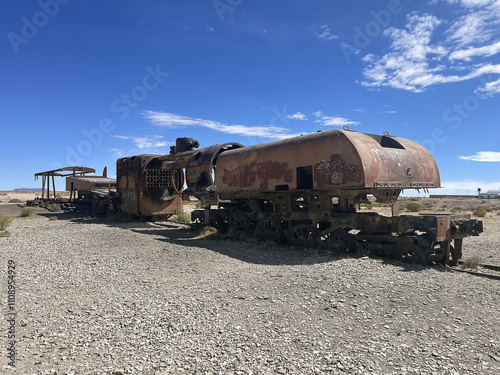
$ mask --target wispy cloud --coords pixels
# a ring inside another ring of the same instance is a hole
[[[316,118],[315,123],[319,123],[323,126],[334,126],[355,125],[359,125],[359,122],[353,121],[349,119],[342,117],[330,116],[326,116],[321,112],[323,111],[318,111],[313,114],[317,117]]]
[[[328,40],[338,39],[339,37],[336,35],[332,34],[328,25],[326,24],[324,24],[320,26],[320,32],[314,34],[316,34],[316,35],[319,39]]]
[[[480,151],[482,152],[477,152],[476,154],[469,156],[460,156],[460,159],[473,161],[488,162],[500,162],[500,152],[486,151]]]
[[[466,61],[471,61],[473,57],[483,56],[484,57],[489,57],[494,55],[500,53],[500,40],[499,42],[492,44],[480,47],[471,47],[467,49],[458,50],[453,52],[449,55],[450,60],[458,60],[458,59]]]
[[[292,134],[290,129],[276,126],[251,126],[235,124],[226,124],[210,120],[179,115],[178,114],[153,111],[144,111],[140,113],[155,126],[167,127],[173,129],[194,126],[203,127],[229,134],[276,139],[281,139],[299,135],[301,134]]]
[[[483,87],[478,88],[477,92],[484,95],[489,96],[493,96],[499,93],[500,93],[500,79],[498,79],[498,80],[486,83]]]
[[[306,115],[301,113],[302,112],[298,112],[292,115],[289,115],[285,116],[289,119],[296,120],[307,120],[307,119]]]
[[[407,25],[402,29],[391,27],[383,32],[391,41],[389,52],[381,56],[367,54],[362,59],[365,64],[363,85],[369,87],[391,87],[416,92],[420,92],[433,85],[465,81],[491,74],[500,75],[500,64],[495,64],[485,59],[500,53],[499,29],[500,25],[500,0],[444,0],[455,9],[448,14],[458,14],[455,19],[444,21],[431,14],[412,12],[407,17]]]
[[[142,149],[167,146],[171,143],[161,140],[164,136],[157,135],[150,137],[137,137],[118,135],[111,135],[111,137],[127,140],[132,140],[137,148]]]

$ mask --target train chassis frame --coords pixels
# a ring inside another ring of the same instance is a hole
[[[322,191],[309,191],[280,192],[241,197],[202,197],[203,210],[195,210],[192,214],[193,222],[212,225],[223,233],[229,230],[253,234],[259,242],[271,241],[280,244],[284,243],[328,253],[355,253],[361,249],[365,252],[392,257],[406,262],[425,265],[432,264],[445,264],[456,266],[462,255],[463,237],[479,235],[482,231],[482,222],[471,218],[470,214],[437,214],[399,215],[397,209],[393,209],[393,216],[384,216],[374,212],[358,213],[355,208],[357,204],[368,201],[365,194],[354,200]]]

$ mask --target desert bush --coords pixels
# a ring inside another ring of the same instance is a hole
[[[53,216],[49,217],[50,222],[51,221],[55,221],[58,220],[58,217],[56,216]]]
[[[28,217],[32,216],[33,212],[32,208],[28,207],[23,207],[21,210],[21,217]]]
[[[462,208],[460,207],[453,207],[451,210],[452,213],[454,213],[462,211]]]
[[[13,217],[4,213],[0,213],[0,231],[2,231],[9,227],[13,220]]]
[[[485,210],[487,212],[492,212],[493,210],[492,208],[488,206],[481,205],[477,207],[476,208],[476,209],[480,209],[480,208]]]
[[[414,202],[409,202],[411,203],[407,203],[405,207],[406,209],[407,210],[411,212],[417,212],[421,211],[424,207],[422,204]]]
[[[473,215],[480,217],[485,217],[487,213],[483,206],[479,206],[473,211]]]
[[[481,262],[481,258],[477,256],[473,256],[473,257],[468,258],[463,261],[462,266],[463,268],[467,268],[476,269]]]
[[[191,218],[190,214],[182,210],[178,210],[176,214],[171,217],[170,218],[171,221],[179,223],[183,223],[187,224],[191,223]]]
[[[365,203],[364,205],[366,209],[372,209],[373,207],[373,203]]]
[[[61,209],[60,205],[53,203],[52,203],[47,206],[47,208],[48,210],[53,211],[60,211]]]
[[[10,236],[10,232],[9,232],[5,230],[4,231],[0,231],[0,237],[8,237]]]
[[[16,198],[9,200],[9,203],[22,203],[22,201]]]

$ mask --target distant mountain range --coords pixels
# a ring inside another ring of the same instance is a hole
[[[39,191],[42,189],[38,188],[15,188],[14,191]]]

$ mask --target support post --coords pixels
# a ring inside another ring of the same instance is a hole
[[[44,199],[45,191],[45,175],[42,175],[42,199]]]
[[[463,238],[458,238],[454,239],[454,248],[451,254],[451,259],[449,263],[450,266],[457,266],[459,261],[462,257],[462,250]]]
[[[56,199],[56,195],[55,182],[55,177],[56,176],[52,175],[52,179],[53,191],[54,199]]]
[[[400,215],[399,210],[399,202],[396,201],[392,203],[391,207],[392,215],[393,217],[398,216]]]

